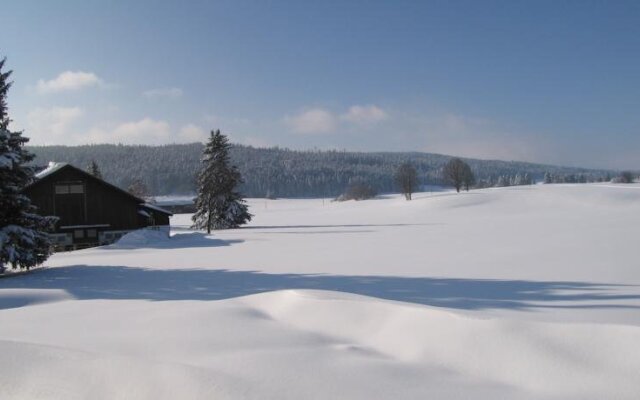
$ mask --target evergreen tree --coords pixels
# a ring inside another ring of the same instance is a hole
[[[8,116],[7,93],[12,84],[9,80],[9,78],[12,72],[11,70],[3,72],[4,65],[6,61],[6,57],[0,60],[0,130],[7,131],[10,120]]]
[[[88,167],[88,173],[99,179],[103,179],[102,174],[99,168],[97,162],[96,164],[95,160],[92,160]]]
[[[8,79],[12,71],[2,72],[5,62],[4,58],[0,63],[0,273],[4,271],[6,265],[10,264],[14,268],[30,268],[44,262],[51,253],[51,245],[48,233],[56,222],[56,217],[43,217],[36,214],[36,210],[28,198],[21,193],[22,189],[32,182],[34,178],[34,169],[26,165],[34,159],[34,155],[24,149],[24,145],[29,139],[22,136],[22,132],[10,132],[7,127],[10,121],[7,111],[6,95],[11,83]]]
[[[220,130],[211,131],[211,136],[203,151],[203,155],[201,159],[201,168],[197,178],[198,193],[196,200],[196,212],[192,218],[194,229],[206,229],[208,234],[213,229],[222,229],[235,228],[251,220],[252,215],[248,212],[248,208],[241,196],[236,190],[237,186],[242,183],[241,175],[237,168],[230,164],[229,153],[231,146],[226,136],[221,134]]]

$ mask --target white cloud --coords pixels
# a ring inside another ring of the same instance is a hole
[[[337,118],[330,112],[321,108],[314,108],[302,112],[292,117],[285,117],[285,122],[294,132],[304,134],[309,134],[330,133],[334,131],[337,125]]]
[[[389,118],[389,114],[380,107],[373,105],[352,105],[347,111],[340,115],[331,112],[322,108],[315,108],[307,109],[293,116],[287,116],[283,119],[293,132],[303,134],[312,134],[333,133],[337,131],[349,127],[344,123],[358,126],[361,128],[370,127]]]
[[[89,87],[96,86],[103,84],[102,80],[95,74],[90,72],[76,71],[64,71],[55,78],[47,81],[40,79],[37,84],[37,91],[41,94],[43,94],[66,91],[74,91]]]
[[[149,99],[176,99],[182,97],[183,93],[183,89],[172,87],[174,88],[159,88],[148,90],[143,92],[143,96]]]
[[[31,111],[27,115],[27,136],[34,138],[34,142],[45,144],[54,144],[59,143],[60,139],[63,139],[71,135],[70,128],[84,114],[82,109],[78,107],[53,107],[51,108],[37,108]]]
[[[204,129],[199,126],[192,124],[187,124],[181,128],[179,134],[179,138],[187,142],[199,142],[207,140],[207,133]]]
[[[135,144],[161,144],[169,142],[171,137],[171,131],[169,123],[165,121],[147,118],[138,121],[126,122],[116,126],[112,129],[107,129],[95,128],[90,130],[84,140],[93,143],[112,143]]]
[[[381,108],[374,105],[367,105],[363,106],[359,105],[355,105],[350,107],[346,113],[341,116],[342,119],[358,125],[368,125],[383,121],[388,118],[388,113]]]

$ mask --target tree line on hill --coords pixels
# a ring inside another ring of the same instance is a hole
[[[338,151],[301,151],[278,148],[258,148],[233,144],[229,150],[230,159],[245,179],[238,190],[247,197],[335,197],[345,193],[348,188],[355,185],[366,185],[379,194],[398,192],[395,175],[398,168],[404,164],[411,164],[416,170],[418,186],[433,185],[449,185],[444,173],[445,166],[453,157],[436,154],[411,152],[399,153],[385,152],[369,153]],[[98,165],[105,180],[125,189],[137,181],[142,182],[151,195],[187,194],[196,193],[196,177],[204,145],[200,143],[155,146],[121,145],[47,146],[33,146],[28,149],[36,155],[35,164],[45,166],[50,161],[67,162],[87,169],[93,161]],[[553,166],[522,162],[468,159],[463,159],[473,173],[475,180],[473,187],[505,186],[531,183],[544,180],[545,172],[564,179],[572,177],[589,182],[599,181],[617,174],[612,171]]]

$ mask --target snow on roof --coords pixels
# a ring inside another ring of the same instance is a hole
[[[174,215],[172,213],[160,207],[153,205],[149,203],[145,203],[141,205],[144,207],[153,210],[170,215]]]
[[[65,163],[61,163],[50,161],[47,167],[43,170],[39,172],[35,175],[36,179],[41,179],[55,172],[65,166],[69,164]]]

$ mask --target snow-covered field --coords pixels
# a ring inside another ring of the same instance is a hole
[[[640,399],[640,185],[541,185],[456,193],[418,194],[411,203],[395,197],[359,202],[334,203],[320,200],[254,200],[249,202],[255,217],[249,227],[206,235],[188,231],[189,215],[174,216],[174,236],[169,239],[145,240],[139,236],[114,246],[54,255],[42,271],[0,280],[0,399],[215,399]]]

